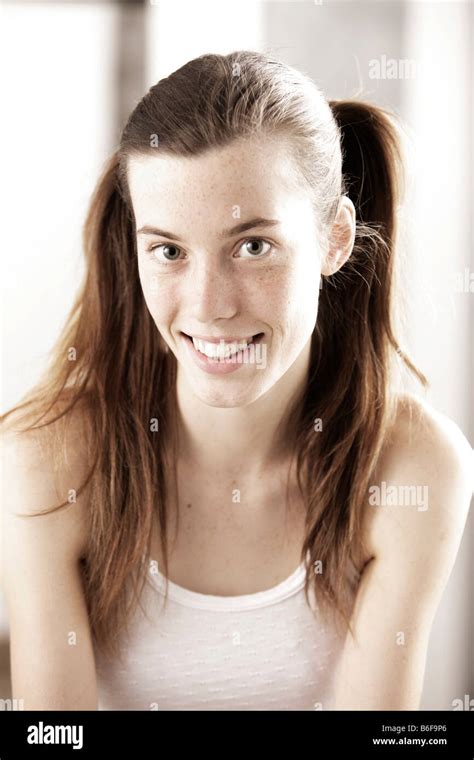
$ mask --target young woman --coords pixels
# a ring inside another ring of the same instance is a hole
[[[419,707],[430,627],[458,551],[472,493],[470,446],[456,425],[415,396],[402,393],[397,378],[403,364],[425,385],[427,381],[398,345],[393,326],[396,213],[400,202],[401,168],[396,122],[382,109],[363,102],[328,102],[308,78],[269,56],[241,50],[227,56],[203,55],[154,85],[132,113],[94,194],[85,227],[86,278],[44,379],[4,420],[5,472],[3,582],[11,628],[11,665],[14,697],[24,699],[25,709],[306,709],[405,710]]]

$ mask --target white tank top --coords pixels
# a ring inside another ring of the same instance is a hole
[[[310,591],[310,603],[316,614],[311,612],[304,595],[305,564],[301,564],[286,580],[265,591],[238,596],[207,595],[189,590],[169,581],[167,607],[163,607],[165,579],[156,567],[149,570],[139,606],[131,624],[129,637],[122,647],[124,662],[107,660],[96,651],[96,662],[100,710],[330,710],[335,670],[345,638],[333,628],[323,627],[312,587]],[[354,598],[360,576],[352,563],[348,572],[349,588]]]

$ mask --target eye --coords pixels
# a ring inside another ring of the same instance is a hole
[[[257,238],[250,238],[243,242],[240,250],[244,247],[244,251],[249,255],[243,258],[262,258],[272,247],[271,243],[265,240]],[[269,249],[261,251],[261,245],[265,245],[269,247]]]
[[[155,244],[146,249],[148,253],[152,254],[154,259],[161,263],[165,264],[179,260],[182,252],[180,248],[172,244]],[[243,258],[261,258],[268,253],[272,246],[268,241],[257,238],[250,238],[243,242],[239,250],[244,250],[244,254]],[[263,246],[268,246],[267,250]]]
[[[178,260],[180,256],[181,251],[178,247],[174,245],[164,244],[158,244],[147,247],[147,251],[153,255],[153,257],[157,259],[159,263],[172,262]],[[156,253],[159,249],[163,249],[162,253],[164,258],[162,258]]]

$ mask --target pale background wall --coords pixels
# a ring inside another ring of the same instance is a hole
[[[80,229],[88,197],[101,165],[116,142],[123,119],[149,86],[197,54],[246,48],[267,51],[312,75],[329,97],[341,98],[359,94],[394,110],[406,121],[409,152],[407,204],[403,211],[404,299],[407,305],[407,342],[417,362],[431,380],[430,402],[455,420],[472,443],[474,439],[473,398],[473,293],[455,291],[455,273],[474,270],[472,255],[472,41],[473,5],[467,2],[314,2],[303,0],[264,2],[249,1],[230,6],[221,2],[182,3],[177,0],[164,0],[158,4],[101,2],[49,4],[19,2],[5,5],[3,17],[2,69],[11,71],[5,90],[15,119],[4,124],[2,208],[6,209],[3,231],[3,316],[2,409],[9,407],[31,385],[67,311],[82,271]],[[473,656],[473,570],[474,526],[471,514],[461,550],[436,617],[429,647],[422,709],[451,709],[452,699],[474,693]],[[372,79],[370,62],[384,57],[415,62],[416,74],[413,78]],[[0,603],[0,629],[7,636],[7,622]],[[6,697],[5,671],[0,685]]]

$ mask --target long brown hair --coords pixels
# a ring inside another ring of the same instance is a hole
[[[396,357],[425,385],[426,379],[400,348],[393,331],[393,280],[397,209],[401,198],[402,164],[395,118],[377,106],[357,101],[327,101],[311,79],[268,55],[241,50],[225,56],[211,54],[194,59],[151,88],[129,116],[118,147],[106,165],[92,198],[84,229],[85,277],[44,377],[21,402],[2,417],[22,409],[39,417],[24,430],[49,426],[79,405],[87,410],[87,431],[91,468],[78,493],[90,483],[89,512],[90,541],[82,566],[92,634],[103,651],[117,656],[119,636],[139,599],[147,571],[153,516],[157,514],[166,576],[168,572],[167,539],[168,473],[173,473],[176,487],[176,358],[166,347],[145,304],[138,276],[134,222],[127,182],[127,160],[131,155],[151,154],[158,150],[171,155],[196,155],[239,137],[270,133],[285,136],[293,147],[295,163],[309,189],[322,230],[334,220],[341,194],[349,194],[358,214],[354,253],[337,273],[324,279],[312,345],[308,379],[291,415],[298,481],[307,509],[307,529],[301,557],[310,554],[304,593],[312,584],[324,614],[336,610],[348,622],[345,567],[350,558],[359,568],[363,557],[362,518],[367,489],[394,411],[394,396],[390,384]],[[126,583],[133,579],[135,595],[131,602],[126,595]],[[324,572],[316,574],[313,569],[318,560]],[[315,419],[322,420],[322,429],[315,430]],[[75,361],[68,359],[72,347]]]

